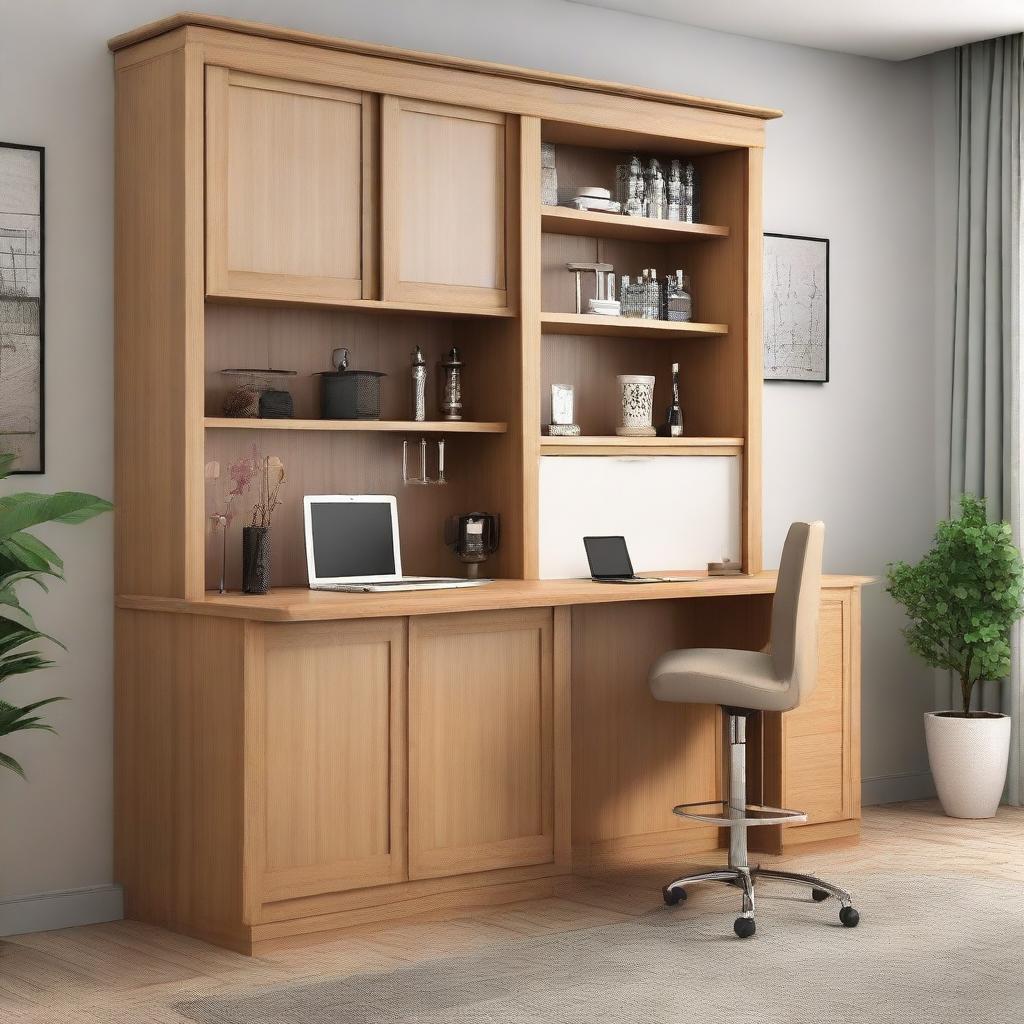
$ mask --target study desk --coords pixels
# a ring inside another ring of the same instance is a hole
[[[211,594],[198,601],[124,595],[117,600],[117,878],[124,885],[126,914],[247,952],[323,937],[337,929],[414,913],[528,898],[556,892],[566,875],[649,858],[700,861],[721,843],[717,828],[684,822],[670,813],[674,804],[715,798],[721,791],[724,740],[717,707],[654,702],[645,683],[650,664],[665,650],[689,646],[760,648],[767,642],[774,574],[634,586],[577,581],[500,581],[476,589],[349,595],[288,587],[261,597]],[[817,839],[857,835],[860,815],[859,666],[861,576],[823,578],[819,684],[810,702],[785,715],[762,714],[747,743],[751,798],[809,811],[809,824],[752,830],[751,841],[772,852]]]

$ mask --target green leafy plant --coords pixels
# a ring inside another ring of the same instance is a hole
[[[51,548],[27,531],[32,527],[48,522],[71,524],[80,523],[110,509],[111,503],[92,495],[76,492],[61,492],[51,495],[24,492],[0,496],[0,685],[10,678],[50,667],[54,663],[29,645],[44,639],[64,646],[37,629],[32,617],[19,600],[16,587],[28,581],[47,591],[47,578],[63,579],[63,562]],[[36,712],[47,705],[67,698],[49,697],[19,707],[0,698],[0,737],[26,730],[54,731]],[[25,778],[23,768],[13,757],[0,751],[0,764]],[[15,458],[12,454],[0,454],[0,480],[8,477]]]
[[[1009,628],[1022,616],[1022,581],[1024,574],[1020,552],[1013,542],[1009,523],[987,521],[985,502],[969,494],[960,497],[960,517],[938,523],[934,546],[915,566],[901,561],[889,565],[887,591],[904,607],[910,621],[902,632],[912,651],[934,667],[951,670],[959,676],[964,716],[971,717],[972,690],[979,681],[1001,679],[1010,671]]]

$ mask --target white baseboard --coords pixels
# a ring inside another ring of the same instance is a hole
[[[118,920],[123,917],[122,888],[118,885],[111,884],[64,891],[42,893],[0,900],[0,937]]]
[[[929,771],[901,773],[885,776],[862,779],[862,804],[866,806],[913,800],[934,798],[936,794],[933,778]]]

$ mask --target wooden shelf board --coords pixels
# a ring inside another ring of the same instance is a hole
[[[542,332],[548,334],[583,335],[647,338],[678,338],[720,336],[729,333],[728,325],[690,322],[684,323],[656,320],[649,320],[592,314],[557,313],[541,312]]]
[[[742,454],[744,438],[702,437],[684,437],[680,438],[597,436],[553,437],[544,435],[540,438],[541,454],[546,456],[557,455],[589,456],[626,455],[659,456],[733,456]]]
[[[640,241],[663,242],[676,242],[688,239],[728,237],[730,231],[729,227],[707,224],[689,223],[580,210],[574,208],[545,206],[542,210],[541,217],[542,230],[551,233]]]
[[[205,417],[205,428],[210,429],[308,430],[319,431],[374,431],[416,433],[422,432],[443,433],[490,433],[495,434],[507,432],[507,423],[501,422],[449,421],[330,420],[312,419],[274,419]]]
[[[353,312],[416,315],[457,318],[513,318],[517,311],[508,308],[472,307],[458,307],[408,302],[354,298],[321,298],[311,297],[299,299],[292,297],[275,297],[264,294],[242,291],[225,291],[214,294],[208,293],[205,298],[208,303],[277,306],[296,308],[315,308],[343,310]]]

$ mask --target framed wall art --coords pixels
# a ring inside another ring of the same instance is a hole
[[[44,318],[44,148],[0,142],[0,450],[16,454],[14,473],[42,473],[44,469],[44,383],[43,364]]]
[[[765,381],[829,382],[829,239],[770,233],[765,233],[763,277],[764,297],[763,371]]]

